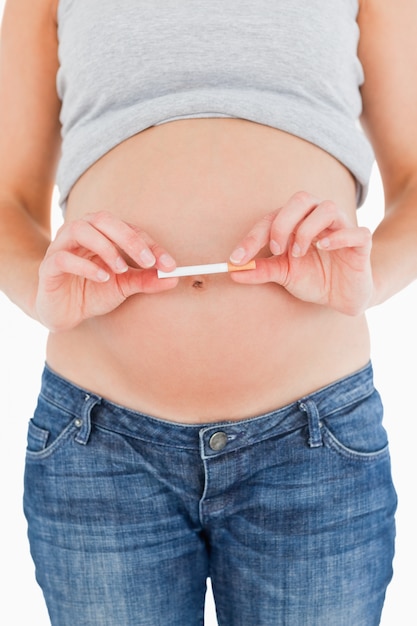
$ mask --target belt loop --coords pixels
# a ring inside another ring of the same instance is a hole
[[[311,448],[320,447],[323,445],[322,435],[321,430],[321,426],[319,413],[316,405],[314,401],[310,400],[304,400],[299,403],[299,408],[307,414],[308,420],[309,438],[308,443]]]
[[[76,424],[79,428],[79,431],[75,440],[78,444],[86,445],[89,439],[91,431],[91,412],[94,406],[101,402],[101,398],[97,396],[86,394],[84,400],[81,411],[81,418],[77,420]]]

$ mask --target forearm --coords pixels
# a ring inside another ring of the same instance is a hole
[[[375,231],[373,236],[372,263],[374,282],[374,293],[371,306],[377,305],[385,301],[403,289],[417,278],[417,180],[412,184],[408,185],[396,198],[387,203],[387,208],[385,216]]]
[[[8,298],[30,316],[37,319],[35,303],[38,283],[38,269],[50,241],[50,234],[47,228],[37,223],[19,202],[11,197],[1,196],[0,201],[0,290],[4,292]]]

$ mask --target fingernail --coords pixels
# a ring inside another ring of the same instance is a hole
[[[104,270],[103,269],[99,269],[96,274],[97,278],[100,282],[107,282],[110,278],[110,274]]]
[[[292,249],[292,256],[296,257],[300,256],[301,252],[301,249],[299,245],[300,244],[294,243]]]
[[[243,248],[239,248],[234,251],[230,257],[230,261],[233,263],[237,264],[241,262],[245,256],[246,252]]]
[[[330,245],[330,241],[328,238],[324,238],[318,241],[317,240],[316,246],[320,249],[325,249],[329,247]]]
[[[145,249],[139,254],[143,266],[148,267],[152,267],[155,263],[156,260],[154,256],[149,250]]]
[[[128,266],[122,257],[118,257],[116,260],[115,264],[115,268],[117,272],[123,273],[127,271],[128,270]]]
[[[175,261],[169,254],[165,253],[161,255],[159,259],[161,264],[165,266],[166,267],[170,267],[175,266]]]
[[[270,249],[273,255],[280,255],[281,253],[281,247],[275,240],[271,240],[270,243]]]

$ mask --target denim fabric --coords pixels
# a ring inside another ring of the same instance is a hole
[[[389,454],[379,395],[373,386],[371,365],[282,409],[243,421],[187,425],[170,422],[126,409],[69,383],[46,368],[38,405],[29,425],[24,504],[37,579],[43,590],[53,626],[198,626],[203,624],[206,578],[211,577],[219,626],[375,626],[379,623],[386,588],[392,575],[396,497],[391,479]]]

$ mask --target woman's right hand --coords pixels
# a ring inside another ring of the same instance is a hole
[[[166,271],[172,271],[176,266],[175,260],[145,232],[107,212],[97,212],[65,224],[58,230],[56,237],[48,248],[39,270],[39,282],[36,302],[37,318],[52,331],[63,331],[74,327],[86,319],[108,313],[115,309],[132,295],[142,293],[151,294],[174,288],[178,283],[178,278],[167,278],[161,281],[157,277],[156,268]]]

